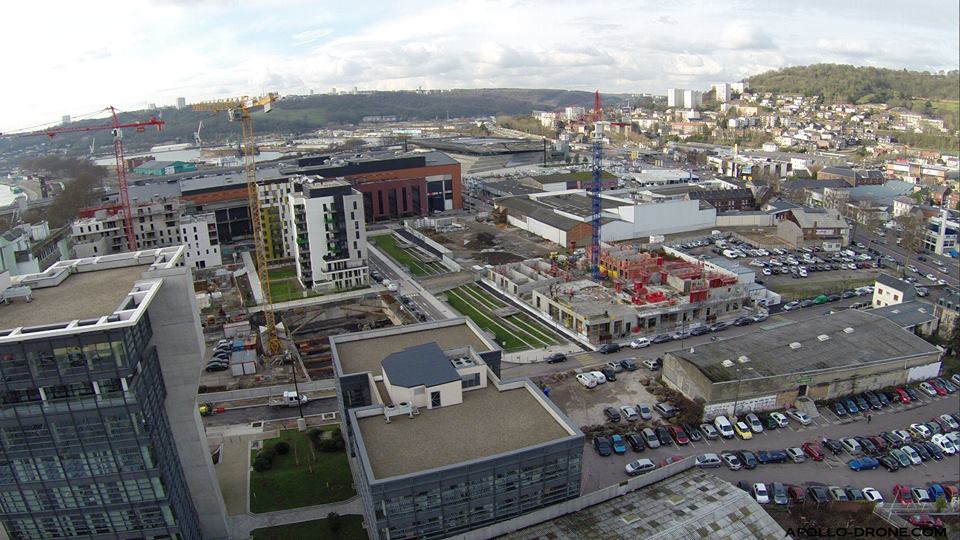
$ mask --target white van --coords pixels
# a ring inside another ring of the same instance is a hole
[[[714,425],[723,438],[733,438],[735,434],[733,427],[729,420],[725,416],[721,415],[716,417],[714,421]]]

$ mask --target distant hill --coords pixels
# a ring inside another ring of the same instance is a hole
[[[533,110],[553,110],[569,106],[592,107],[594,96],[591,92],[550,89],[505,89],[459,90],[423,93],[411,92],[376,92],[346,95],[287,96],[277,103],[270,114],[255,113],[255,130],[257,134],[272,133],[286,135],[301,135],[320,128],[359,123],[364,116],[390,115],[403,120],[424,120],[486,116],[528,114]],[[151,130],[141,133],[132,133],[124,139],[125,145],[132,150],[148,148],[156,144],[191,142],[199,123],[203,120],[202,139],[214,143],[234,141],[238,138],[239,126],[230,124],[223,114],[215,115],[168,107],[157,110],[135,111],[122,115],[121,120],[147,119],[153,116],[160,116],[166,123],[162,133]],[[0,139],[0,154],[9,151],[39,153],[53,152],[57,153],[84,154],[90,145],[91,137],[96,137],[98,147],[109,145],[109,135],[105,132],[98,134],[64,134],[51,139],[42,138]],[[629,96],[623,95],[604,95],[605,107],[618,105]],[[103,123],[99,120],[84,123]]]
[[[914,71],[832,64],[815,64],[807,66],[790,67],[758,74],[747,79],[751,89],[764,92],[796,93],[808,96],[819,95],[828,103],[887,103],[892,105],[910,107],[913,99],[957,101],[960,97],[960,71],[954,70],[943,75]]]

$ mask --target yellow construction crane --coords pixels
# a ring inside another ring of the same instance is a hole
[[[260,97],[241,97],[209,101],[192,104],[193,110],[217,113],[226,111],[230,121],[240,121],[242,125],[242,138],[244,150],[244,174],[246,182],[252,232],[254,236],[257,270],[262,289],[264,300],[263,311],[267,333],[266,353],[270,356],[279,355],[282,351],[282,344],[278,338],[267,267],[267,256],[262,225],[262,214],[258,194],[255,154],[256,152],[251,111],[261,106],[265,112],[271,111],[273,102],[279,98],[277,93],[269,93]]]

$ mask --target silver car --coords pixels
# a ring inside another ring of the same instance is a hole
[[[649,428],[644,428],[641,432],[641,434],[647,447],[653,449],[661,447],[659,440],[656,435],[653,429]]]
[[[620,409],[622,415],[626,420],[632,422],[641,419],[635,408],[631,406],[622,406]]]
[[[652,420],[652,409],[648,405],[644,404],[638,404],[637,409],[642,420]]]

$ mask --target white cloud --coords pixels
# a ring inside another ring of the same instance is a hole
[[[319,9],[313,0],[91,0],[87,2],[62,2],[53,10],[34,2],[11,2],[3,16],[8,23],[0,37],[7,77],[0,87],[0,129],[12,129],[114,105],[127,110],[149,102],[171,104],[178,95],[194,100],[275,90],[284,93],[358,86],[362,89],[397,89],[423,87],[544,87],[625,92],[664,92],[667,87],[706,88],[713,82],[736,80],[767,69],[817,62],[837,62],[921,69],[955,68],[960,63],[957,3],[928,0],[878,2],[865,19],[858,5],[815,0],[801,5],[763,0],[738,0],[735,9],[723,2],[703,3],[604,0],[588,12],[574,0],[552,0],[549,4],[519,0],[412,0],[396,3],[359,0],[340,10]]]

